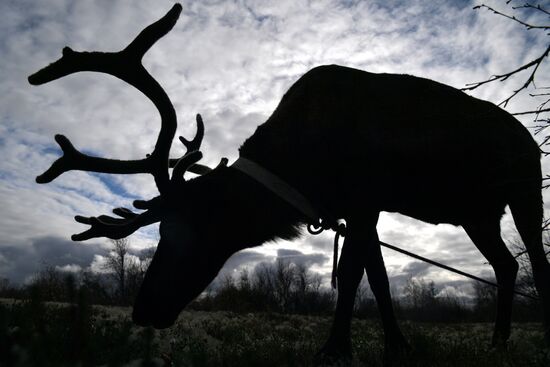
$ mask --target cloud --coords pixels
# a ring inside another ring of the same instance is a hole
[[[240,251],[229,258],[212,283],[209,288],[214,289],[225,281],[227,277],[232,277],[237,280],[241,271],[246,270],[253,275],[257,270],[263,267],[271,268],[275,266],[276,261],[280,260],[292,264],[303,266],[316,274],[318,272],[311,269],[312,266],[325,264],[330,258],[323,253],[312,253],[308,254],[292,249],[277,249],[275,256],[266,254],[259,251],[249,250]]]
[[[61,238],[48,236],[32,239],[29,245],[17,247],[13,246],[4,246],[0,247],[0,277],[5,277],[16,283],[21,283],[29,279],[30,276],[34,274],[44,265],[65,269],[88,268],[97,256],[107,255],[109,251],[107,247],[98,243],[88,243],[84,244],[70,241]]]
[[[424,262],[414,261],[409,263],[403,268],[403,272],[409,277],[421,277],[425,274],[426,274],[431,265]]]
[[[316,253],[306,254],[300,251],[292,249],[279,249],[277,252],[277,259],[304,266],[309,269],[313,265],[323,265],[331,259],[326,254],[320,253]]]
[[[264,254],[260,252],[252,250],[245,250],[237,253],[232,256],[228,259],[224,265],[223,271],[228,273],[230,272],[234,273],[241,269],[244,266],[250,266],[256,263],[267,261],[273,257]]]

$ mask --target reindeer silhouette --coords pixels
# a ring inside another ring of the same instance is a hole
[[[449,223],[463,226],[469,236],[494,269],[499,286],[497,314],[492,344],[503,345],[509,337],[513,291],[518,265],[500,237],[500,220],[506,205],[510,206],[514,220],[531,259],[537,289],[543,302],[545,335],[550,340],[550,266],[543,251],[541,235],[542,205],[539,148],[525,128],[511,115],[490,103],[473,98],[451,87],[429,80],[406,75],[376,74],[334,65],[314,68],[301,77],[287,92],[274,112],[240,148],[240,158],[230,167],[225,159],[213,170],[197,163],[201,156],[199,150],[204,131],[202,119],[197,114],[197,134],[192,141],[180,138],[188,153],[180,159],[169,159],[169,151],[177,126],[176,115],[169,97],[141,64],[142,56],[156,41],[169,32],[179,17],[181,6],[177,3],[165,16],[145,29],[123,50],[115,53],[77,52],[66,47],[60,59],[29,77],[30,84],[42,84],[79,71],[103,72],[124,80],[145,94],[159,110],[162,126],[153,152],[144,159],[126,161],[112,160],[89,156],[76,150],[67,138],[57,134],[56,139],[64,154],[43,174],[36,178],[39,183],[50,182],[65,171],[74,170],[129,174],[151,173],[161,195],[147,201],[134,201],[134,207],[146,210],[138,214],[124,208],[113,209],[117,216],[75,217],[78,222],[90,225],[89,229],[72,237],[76,242],[96,237],[123,238],[143,226],[160,221],[160,241],[134,305],[133,319],[137,324],[165,328],[173,324],[181,310],[210,283],[228,258],[236,252],[277,238],[290,239],[298,237],[302,226],[322,218],[344,218],[348,226],[337,271],[338,297],[334,321],[328,340],[319,354],[320,358],[332,360],[351,356],[350,325],[355,292],[365,270],[379,307],[385,335],[385,352],[389,359],[407,349],[407,344],[396,322],[376,228],[380,211],[396,212],[431,223]],[[187,170],[204,175],[187,181],[182,177]]]

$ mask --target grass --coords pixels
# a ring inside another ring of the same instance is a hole
[[[156,330],[134,326],[130,318],[130,309],[124,308],[89,306],[82,300],[72,305],[39,302],[35,300],[23,301],[2,301],[0,305],[0,366],[225,366],[312,366],[312,358],[327,336],[332,318],[297,315],[284,315],[272,313],[239,314],[228,312],[184,311],[174,326],[165,330]],[[550,350],[544,348],[542,333],[538,324],[515,324],[507,351],[499,351],[488,348],[493,324],[429,324],[402,322],[402,329],[413,347],[406,366],[542,366],[550,366]],[[382,366],[383,338],[381,327],[377,321],[354,319],[353,327],[354,366]]]

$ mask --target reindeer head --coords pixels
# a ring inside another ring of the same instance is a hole
[[[97,217],[76,216],[74,220],[91,226],[88,230],[72,236],[72,240],[79,241],[100,237],[115,239],[126,237],[142,227],[160,221],[160,242],[135,303],[133,317],[138,324],[165,327],[172,324],[183,307],[200,293],[214,277],[230,254],[215,252],[214,256],[208,251],[209,241],[202,241],[199,247],[197,230],[191,225],[193,218],[192,209],[180,204],[190,183],[185,181],[183,176],[186,171],[202,174],[209,173],[211,169],[196,163],[203,157],[199,150],[204,133],[204,126],[201,116],[197,115],[197,134],[193,140],[180,139],[187,149],[187,153],[179,159],[169,159],[169,151],[176,131],[177,121],[173,104],[162,88],[140,63],[144,55],[152,45],[171,30],[178,18],[182,8],[177,3],[164,17],[147,27],[122,51],[112,53],[94,52],[77,52],[65,47],[61,58],[29,77],[29,82],[34,85],[40,85],[80,71],[92,71],[106,73],[125,81],[139,90],[153,102],[161,115],[161,129],[153,152],[143,159],[126,161],[100,158],[87,155],[78,151],[64,135],[56,135],[55,139],[63,151],[63,156],[53,163],[51,167],[36,179],[38,183],[50,182],[66,171],[73,170],[126,174],[151,173],[161,195],[146,201],[138,200],[134,202],[135,208],[145,211],[138,213],[122,207],[114,209],[115,217],[104,215]],[[193,278],[192,287],[179,291],[177,287],[186,278]],[[220,165],[224,166],[228,162],[223,159]],[[169,170],[172,166],[174,171],[170,177]]]

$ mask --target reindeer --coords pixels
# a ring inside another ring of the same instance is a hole
[[[132,315],[135,323],[160,328],[172,326],[182,309],[205,289],[233,253],[277,238],[296,239],[305,224],[316,224],[319,217],[336,229],[334,218],[344,218],[347,226],[337,273],[338,296],[334,320],[328,339],[320,353],[321,358],[335,359],[351,357],[350,325],[355,292],[365,271],[378,304],[385,334],[385,352],[388,357],[407,350],[408,345],[396,322],[376,227],[380,211],[397,212],[430,223],[448,223],[463,227],[476,246],[492,265],[498,282],[498,307],[492,343],[497,346],[505,344],[509,336],[513,291],[518,265],[500,237],[500,220],[506,205],[510,206],[513,218],[531,259],[537,289],[543,302],[545,335],[550,342],[550,266],[543,251],[541,235],[542,208],[540,152],[537,145],[527,130],[511,115],[492,104],[469,96],[456,89],[430,80],[406,75],[376,74],[334,65],[316,67],[305,74],[288,90],[271,116],[240,146],[240,158],[230,166],[224,159],[214,170],[199,164],[204,127],[201,117],[197,115],[197,135],[191,140],[180,137],[188,152],[180,159],[168,159],[177,124],[174,107],[162,88],[140,63],[145,52],[174,26],[182,9],[177,3],[164,17],[147,27],[122,51],[113,53],[77,52],[65,47],[61,58],[28,78],[31,84],[40,85],[79,71],[92,71],[110,74],[134,86],[153,102],[161,115],[161,129],[153,152],[144,159],[124,161],[99,158],[80,153],[62,134],[55,137],[64,154],[36,182],[47,183],[69,170],[125,174],[152,173],[160,195],[150,200],[133,202],[139,213],[123,208],[112,210],[117,216],[75,217],[76,221],[91,226],[85,232],[71,236],[75,242],[97,237],[124,238],[143,226],[160,221],[160,241],[135,302]],[[183,178],[186,171],[202,174],[190,181]]]

